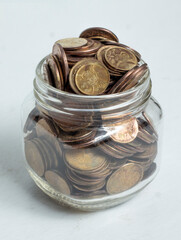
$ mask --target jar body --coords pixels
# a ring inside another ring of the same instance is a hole
[[[83,96],[79,97],[61,92],[53,92],[44,85],[44,89],[39,87],[37,79],[35,79],[34,86],[34,92],[25,101],[23,105],[23,112],[22,116],[24,155],[28,172],[38,186],[48,195],[62,204],[82,210],[89,211],[107,208],[117,205],[129,199],[150,183],[154,178],[159,170],[160,162],[161,125],[162,113],[161,109],[157,101],[152,97],[150,97],[149,81],[147,81],[146,88],[140,87],[141,91],[132,91],[122,95],[94,97],[88,98]],[[150,76],[146,76],[148,80]],[[144,93],[143,97],[140,93]]]

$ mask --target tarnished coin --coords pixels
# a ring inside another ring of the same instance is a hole
[[[138,63],[136,56],[130,50],[120,47],[115,46],[111,46],[110,48],[106,50],[105,55],[105,59],[108,64],[112,67],[119,70],[123,71],[127,71],[131,69],[137,65]]]
[[[88,41],[84,38],[79,38],[73,37],[75,38],[67,38],[61,39],[55,42],[58,43],[66,50],[73,50],[78,49],[87,44]]]
[[[143,176],[143,169],[140,165],[132,163],[128,163],[124,165],[123,165],[110,176],[107,182],[106,188],[108,193],[111,194],[116,194],[122,192],[131,188],[141,181],[141,180]]]
[[[40,177],[44,175],[45,167],[45,163],[42,155],[36,144],[31,141],[25,141],[25,153],[26,159],[29,165]]]
[[[97,37],[103,37],[103,38],[118,42],[119,42],[118,37],[111,31],[107,29],[99,27],[91,27],[93,28],[89,28],[83,31],[80,35],[80,37],[84,38]]]
[[[131,117],[126,120],[122,121],[112,124],[109,125],[109,130],[111,134],[110,137],[115,141],[121,143],[127,143],[131,142],[137,137],[138,131],[138,123],[136,118],[135,117]]]
[[[61,193],[68,195],[70,195],[70,188],[64,177],[63,178],[62,174],[54,170],[49,170],[45,172],[45,178],[48,183],[54,188]]]
[[[90,61],[85,61],[85,64],[84,64],[77,70],[75,78],[75,83],[80,92],[81,92],[86,95],[99,95],[103,93],[105,93],[104,92],[108,86],[110,81],[110,75],[108,71],[101,63],[96,60],[92,60],[89,62]]]
[[[104,156],[94,152],[93,150],[87,149],[79,149],[77,150],[70,150],[65,153],[65,160],[69,165],[75,169],[81,170],[84,171],[89,171],[94,170],[98,168],[105,162],[105,158]]]

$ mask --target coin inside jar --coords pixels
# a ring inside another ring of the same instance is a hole
[[[127,163],[129,164],[125,164],[122,166],[112,174],[109,178],[107,182],[106,188],[108,193],[111,194],[116,194],[122,192],[131,188],[137,184],[139,182],[140,182],[143,176],[143,169],[140,165],[131,163]]]
[[[127,143],[131,142],[137,137],[138,131],[138,123],[136,118],[134,117],[128,119],[123,121],[117,122],[113,124],[108,125],[108,128],[111,133],[110,137],[115,141],[121,143]]]

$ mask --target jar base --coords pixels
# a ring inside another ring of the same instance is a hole
[[[44,180],[37,175],[32,169],[28,168],[28,171],[30,175],[36,184],[42,191],[61,205],[65,206],[66,207],[73,208],[82,211],[94,211],[101,210],[113,207],[121,204],[129,200],[136,195],[143,189],[154,179],[157,174],[157,170],[149,179],[147,179],[139,184],[139,186],[136,186],[124,192],[117,194],[108,196],[104,196],[100,198],[83,199],[77,198],[77,200],[75,196],[68,196],[57,191],[53,188]]]

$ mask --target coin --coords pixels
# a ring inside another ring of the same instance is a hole
[[[99,95],[103,93],[105,93],[104,92],[108,86],[110,81],[110,76],[108,70],[96,60],[92,60],[90,61],[86,61],[85,64],[78,69],[75,76],[75,83],[80,92],[81,92],[86,95]]]
[[[102,44],[109,45],[113,45],[125,48],[133,52],[135,56],[136,56],[138,61],[142,60],[141,59],[141,54],[132,48],[131,48],[128,46],[124,44],[112,41],[108,40],[110,41],[106,40],[105,40],[100,42],[104,43]]]
[[[45,163],[42,155],[36,144],[31,141],[25,141],[25,154],[27,162],[32,169],[36,172],[39,177],[40,175],[40,177],[44,175],[45,167]]]
[[[53,56],[54,55],[50,55],[47,59],[47,61],[49,65],[53,78],[54,84],[55,87],[61,90],[63,90],[63,88],[61,78],[59,71],[59,69],[55,60]]]
[[[106,50],[105,55],[105,59],[108,64],[112,67],[119,70],[123,71],[127,71],[131,69],[136,66],[138,62],[136,57],[132,52],[127,49],[120,47],[115,46],[111,46],[110,48]]]
[[[67,182],[63,176],[62,175],[62,174],[57,171],[53,170],[49,170],[45,172],[45,178],[48,183],[54,188],[58,191],[63,194],[70,195],[71,191],[70,193],[70,188]]]
[[[112,124],[108,125],[110,133],[111,133],[110,137],[115,141],[121,143],[127,143],[131,142],[137,137],[138,131],[138,123],[136,118],[135,117],[131,117],[126,120],[122,121]]]
[[[144,180],[148,178],[154,174],[157,168],[157,167],[156,163],[153,162],[149,168],[144,172],[143,179],[141,180]]]
[[[118,37],[111,31],[107,29],[99,27],[91,27],[93,28],[89,28],[83,31],[80,35],[80,37],[84,38],[88,38],[96,36],[97,38],[97,36],[101,37],[114,41],[119,42]]]
[[[88,149],[80,149],[76,150],[70,150],[65,153],[65,159],[68,164],[75,169],[78,169],[82,171],[90,171],[100,167],[105,161],[105,157],[101,155],[96,153],[92,150]]]
[[[52,53],[54,55],[57,57],[59,62],[61,66],[63,71],[64,78],[65,84],[67,81],[69,72],[69,68],[67,58],[65,52],[63,48],[59,43],[55,43],[53,46]]]
[[[55,86],[54,83],[52,74],[48,63],[44,63],[43,67],[43,71],[44,81],[50,85],[53,86]]]
[[[79,38],[73,37],[75,38],[67,38],[61,39],[55,42],[61,45],[65,50],[73,50],[78,49],[87,44],[88,41],[84,38]]]
[[[106,187],[108,194],[116,194],[122,192],[131,188],[140,182],[143,176],[143,169],[140,165],[131,163],[127,163],[122,166],[111,175],[108,180],[107,183]]]

